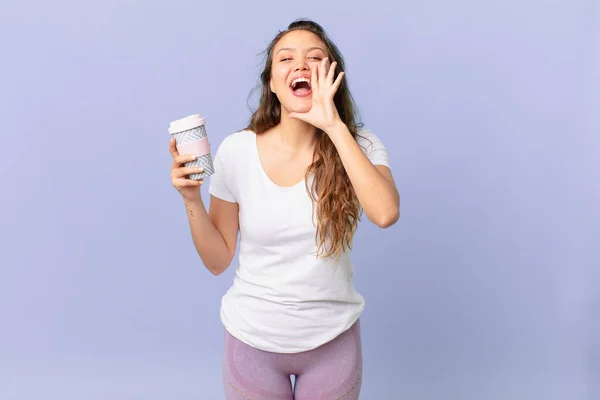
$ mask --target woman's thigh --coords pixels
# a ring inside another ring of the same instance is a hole
[[[280,366],[279,355],[255,349],[233,337],[229,332],[225,331],[223,366],[223,381],[226,400],[293,400],[293,396],[290,375],[285,373]]]
[[[296,377],[294,391],[294,400],[355,400],[359,398],[362,381],[362,350],[360,330],[360,324],[358,320],[351,328],[330,342],[314,350],[311,350],[310,361],[306,367]]]

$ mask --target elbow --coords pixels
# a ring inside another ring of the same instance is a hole
[[[395,209],[391,212],[389,212],[381,216],[373,221],[378,227],[383,229],[388,228],[395,224],[398,220],[400,216],[399,209]]]
[[[227,268],[227,266],[225,267],[212,267],[206,266],[206,268],[212,275],[217,276],[221,275]]]
[[[386,206],[380,205],[380,210],[373,219],[370,218],[373,223],[380,228],[384,229],[392,226],[399,220],[400,216],[400,197],[397,189],[394,194],[394,198],[389,202],[385,202]]]
[[[215,276],[219,276],[228,269],[232,262],[234,256],[234,252],[230,252],[226,256],[218,257],[209,257],[205,255],[203,258],[199,252],[201,260],[204,266],[211,274]]]
[[[205,267],[212,275],[217,276],[221,275],[221,274],[227,270],[231,262],[231,260],[227,262],[222,262],[204,263]]]

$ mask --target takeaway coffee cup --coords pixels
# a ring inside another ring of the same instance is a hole
[[[214,166],[207,134],[205,126],[205,119],[199,115],[196,114],[171,122],[168,130],[171,136],[175,138],[177,151],[180,155],[187,154],[192,154],[197,156],[197,160],[189,161],[184,164],[185,167],[200,167],[205,168],[203,172],[188,175],[190,180],[199,180],[214,174]]]

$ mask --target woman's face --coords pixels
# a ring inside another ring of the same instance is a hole
[[[271,91],[278,97],[282,107],[282,115],[291,112],[305,112],[311,109],[312,104],[311,77],[312,69],[316,67],[324,57],[328,57],[327,49],[324,43],[312,32],[301,30],[296,30],[285,34],[274,47],[273,54],[270,87]]]

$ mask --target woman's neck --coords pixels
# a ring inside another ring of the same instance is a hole
[[[317,136],[317,129],[313,126],[299,119],[289,118],[286,111],[282,110],[280,122],[274,129],[274,133],[280,145],[292,151],[301,151],[313,148],[316,142]]]

